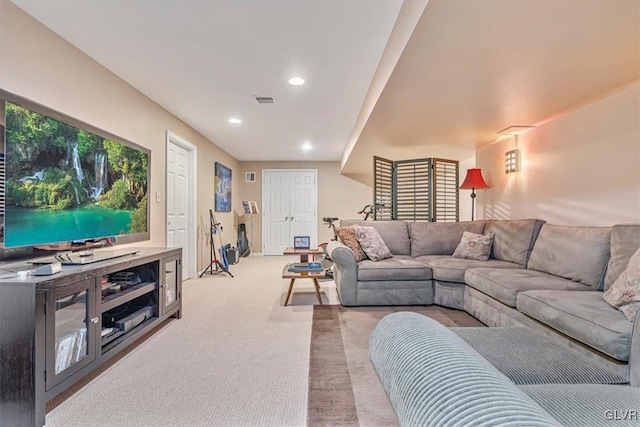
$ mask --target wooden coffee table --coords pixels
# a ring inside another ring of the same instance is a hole
[[[312,255],[314,261],[315,259],[315,255],[319,255],[323,254],[323,250],[319,248],[303,249],[295,249],[292,247],[287,247],[282,254],[287,255],[300,255],[300,262],[309,262],[309,255]]]
[[[325,273],[324,270],[315,272],[292,272],[287,270],[291,264],[286,264],[283,269],[282,274],[282,279],[290,279],[290,283],[284,305],[288,305],[288,302],[291,295],[294,284],[296,279],[306,278],[307,279],[312,279],[314,284],[316,294],[319,304],[323,306],[323,303],[320,295],[320,291],[319,284],[317,279],[325,277]]]

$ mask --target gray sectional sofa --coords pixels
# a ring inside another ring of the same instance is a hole
[[[640,247],[640,225],[617,225],[613,227],[572,227],[551,225],[537,219],[482,221],[450,223],[416,223],[400,221],[368,221],[362,225],[376,227],[394,257],[376,262],[366,260],[356,263],[352,250],[338,242],[330,242],[328,251],[334,263],[334,278],[342,304],[346,306],[375,305],[424,305],[435,304],[466,311],[489,326],[528,327],[535,329],[578,351],[629,379],[632,385],[640,387],[640,316],[632,323],[620,312],[605,302],[602,296],[625,268],[631,255]],[[495,234],[491,257],[487,262],[454,258],[452,255],[464,231]],[[349,221],[340,225],[350,225],[360,222]]]

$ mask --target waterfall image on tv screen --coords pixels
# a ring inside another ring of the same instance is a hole
[[[136,233],[147,232],[147,197],[148,155],[144,152],[105,138],[11,103],[6,102],[5,151],[6,170],[5,175],[5,214],[4,247],[8,248],[58,242],[85,240]]]

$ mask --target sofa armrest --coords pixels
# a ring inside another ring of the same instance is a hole
[[[634,318],[634,325],[632,330],[629,363],[629,377],[630,385],[634,387],[640,387],[640,311],[639,309]]]
[[[345,245],[336,241],[331,241],[327,247],[327,252],[334,264],[333,271],[334,279],[341,302],[344,306],[353,306],[357,305],[357,281],[358,265],[353,251]]]
[[[401,426],[487,426],[491,425],[512,426],[520,425],[557,426],[562,425],[458,336],[436,321],[416,313],[401,312],[386,316],[377,325],[371,335],[369,345],[370,358]]]

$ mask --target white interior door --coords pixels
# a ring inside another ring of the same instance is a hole
[[[183,251],[182,274],[183,280],[190,278],[190,273],[188,269],[190,262],[189,258],[191,254],[189,242],[189,222],[190,212],[188,200],[188,196],[190,193],[190,158],[189,151],[173,142],[169,141],[167,147],[167,246],[172,247],[181,247]]]
[[[290,232],[289,229],[289,189],[290,185],[289,181],[290,177],[288,172],[270,172],[264,174],[263,201],[263,239],[264,255],[281,255],[286,247],[290,246],[289,239]]]
[[[316,171],[298,171],[290,173],[290,234],[289,247],[293,240],[293,236],[310,236],[310,240],[311,247],[317,247],[317,238],[316,233],[317,227],[316,210]]]
[[[293,245],[293,237],[298,235],[310,237],[312,247],[317,245],[317,189],[316,185],[317,171],[313,170],[264,170],[263,175],[263,220],[262,225],[263,233],[263,255],[282,255],[285,249]]]

